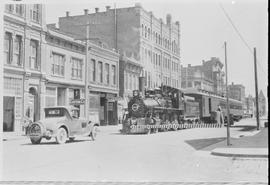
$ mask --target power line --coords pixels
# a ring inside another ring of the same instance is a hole
[[[229,21],[236,32],[242,41],[248,49],[253,56],[253,51],[246,41],[245,40],[244,38],[238,29],[235,25],[230,17],[220,2],[219,4],[220,6],[223,11],[223,12]],[[265,72],[259,62],[257,60],[257,64],[258,63],[260,68],[263,73],[267,76]]]

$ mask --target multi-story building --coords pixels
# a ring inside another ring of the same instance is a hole
[[[244,111],[245,111],[244,113],[248,115],[252,115],[250,116],[252,117],[254,113],[254,99],[250,94],[249,96],[245,98],[245,102],[244,107],[245,107]]]
[[[3,129],[5,133],[6,131],[13,132],[22,132],[22,117],[27,116],[34,121],[40,118],[41,107],[44,106],[42,101],[40,101],[40,97],[43,97],[41,86],[44,86],[45,81],[44,68],[45,64],[41,63],[45,58],[45,39],[46,25],[44,12],[45,12],[44,6],[39,4],[6,4],[4,11],[4,23],[3,27],[4,33],[4,55],[3,64],[4,72],[3,76],[4,80],[3,99]]]
[[[223,65],[218,58],[213,57],[208,61],[203,61],[202,65],[191,66],[189,63],[187,67],[184,67],[181,64],[181,88],[193,88],[205,90],[217,94],[221,95],[225,95],[224,86],[224,73],[222,70]]]
[[[105,12],[99,12],[99,8],[95,8],[95,13],[88,13],[88,10],[85,10],[83,15],[70,16],[69,12],[67,12],[66,17],[59,17],[59,26],[60,30],[73,34],[77,37],[81,37],[85,35],[86,31],[85,27],[77,26],[79,24],[92,24],[90,31],[91,37],[100,39],[108,43],[109,47],[117,49],[124,53],[128,53],[136,58],[138,58],[134,62],[143,67],[140,76],[145,76],[145,84],[147,88],[154,88],[160,86],[162,83],[168,85],[178,88],[180,88],[180,40],[180,26],[179,22],[172,22],[171,15],[168,14],[166,18],[166,23],[161,19],[155,17],[152,12],[149,12],[142,8],[140,4],[137,4],[133,7],[112,9],[107,5]]]
[[[245,87],[241,84],[234,84],[233,81],[231,85],[228,85],[228,90],[229,96],[230,98],[238,100],[244,103],[245,103]]]
[[[127,56],[124,52],[120,57],[120,61],[119,72],[120,70],[119,77],[119,90],[120,88],[119,95],[121,97],[132,97],[133,93],[133,90],[137,90],[139,86],[140,81],[139,80],[140,75],[143,68],[138,62],[136,58],[133,57],[135,56]]]
[[[266,115],[266,99],[264,95],[262,90],[261,90],[258,96],[258,101],[259,111],[259,115],[262,116]]]
[[[106,45],[98,40],[93,40],[89,41],[88,56],[88,68],[86,71],[86,41],[81,41],[75,40],[72,36],[60,31],[54,24],[48,25],[48,30],[46,38],[47,43],[46,74],[46,106],[63,105],[73,105],[79,107],[81,116],[89,116],[90,120],[95,120],[103,124],[111,124],[117,122],[117,112],[113,111],[117,108],[116,100],[119,90],[118,73],[119,75],[119,54],[112,50],[106,48]],[[86,76],[85,72],[88,72],[88,79],[87,96],[89,97],[88,108],[85,107],[85,97]]]
[[[85,106],[84,102],[85,98],[85,61],[86,57],[85,48],[85,43],[81,41],[76,40],[70,36],[60,31],[52,24],[48,26],[48,30],[46,34],[46,40],[47,44],[46,53],[46,64],[45,68],[46,78],[46,82],[44,88],[45,99],[43,99],[45,106],[63,106],[72,105],[77,106],[80,110],[80,116],[85,116]]]
[[[90,119],[96,119],[102,124],[117,123],[117,112],[114,111],[117,106],[115,99],[118,95],[119,89],[119,54],[116,52],[107,48],[102,43],[94,41],[89,43],[88,54],[88,61],[89,67],[86,71],[86,42],[75,39],[66,33],[62,32],[52,25],[46,25],[45,16],[45,9],[44,5],[36,4],[6,4],[4,14],[4,58],[3,65],[4,69],[3,78],[4,85],[3,96],[3,131],[20,133],[24,132],[23,121],[26,116],[32,121],[36,121],[44,117],[43,108],[47,106],[62,105],[74,105],[80,108],[80,116],[85,116],[90,115]],[[85,72],[89,73],[88,90],[85,92]],[[86,95],[91,100],[87,108],[85,103]],[[89,112],[85,112],[88,108]]]

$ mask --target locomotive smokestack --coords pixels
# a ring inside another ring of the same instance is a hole
[[[145,88],[145,78],[143,77],[139,77],[139,91],[142,92],[143,97],[144,96]]]

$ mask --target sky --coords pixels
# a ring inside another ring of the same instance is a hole
[[[268,17],[267,12],[268,4],[266,0],[208,0],[203,1],[195,0],[141,0],[117,0],[113,1],[107,0],[90,0],[64,1],[60,0],[56,1],[50,0],[46,1],[46,19],[47,23],[58,23],[58,17],[65,16],[65,11],[70,11],[70,15],[79,15],[83,14],[83,10],[87,8],[90,13],[94,11],[95,7],[99,7],[100,11],[105,11],[105,6],[109,5],[114,8],[114,3],[117,8],[134,6],[136,3],[140,3],[145,10],[152,11],[155,17],[162,18],[165,23],[167,13],[171,13],[173,22],[180,21],[181,36],[180,41],[181,54],[180,54],[182,66],[193,65],[200,65],[203,60],[207,60],[213,57],[218,57],[224,64],[224,43],[226,40],[227,46],[228,82],[236,84],[243,84],[246,88],[245,95],[255,95],[254,58],[253,51],[256,47],[257,57],[258,85],[259,92],[261,90],[267,96],[268,76]],[[232,21],[237,30],[236,32],[229,19]],[[223,7],[229,18],[225,14],[222,8]],[[238,32],[242,36],[243,40],[239,37]]]

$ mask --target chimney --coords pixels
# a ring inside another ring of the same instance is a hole
[[[202,60],[202,64],[206,63],[205,62],[205,60]]]
[[[111,7],[110,6],[106,6],[106,11],[110,10]]]
[[[88,15],[88,9],[84,9],[84,15]]]
[[[178,22],[177,20],[175,24],[179,26],[180,22],[179,24],[179,20]]]
[[[166,24],[169,25],[171,24],[171,18],[172,20],[171,15],[172,14],[167,14],[166,17]]]
[[[66,12],[66,17],[69,17],[69,13],[71,12],[67,11]]]
[[[99,8],[95,8],[95,13],[98,13],[99,12]]]
[[[188,67],[191,67],[191,64],[188,64]]]
[[[142,8],[142,5],[139,3],[135,3],[135,7]]]

